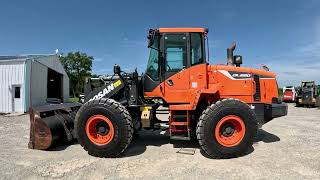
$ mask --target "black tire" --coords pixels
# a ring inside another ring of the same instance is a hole
[[[98,157],[117,157],[124,152],[129,145],[132,140],[133,136],[133,126],[131,117],[129,113],[126,108],[116,101],[111,99],[102,99],[98,100],[95,100],[85,103],[79,110],[76,116],[75,123],[75,130],[78,140],[80,144],[90,155]],[[107,117],[111,122],[114,129],[114,133],[113,137],[108,144],[101,145],[97,145],[88,138],[86,131],[86,124],[89,118],[96,115],[101,115]]]
[[[201,116],[197,125],[197,138],[202,149],[209,157],[216,159],[221,159],[237,157],[247,154],[252,147],[252,145],[256,137],[258,128],[255,114],[253,110],[245,103],[235,99],[224,99],[213,104],[203,111]],[[217,126],[220,120],[230,115],[236,116],[241,119],[245,126],[245,131],[242,139],[239,139],[239,143],[228,147],[218,142],[215,132]]]

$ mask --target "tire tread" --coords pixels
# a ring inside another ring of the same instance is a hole
[[[90,155],[98,157],[117,157],[120,155],[127,149],[131,142],[133,138],[133,128],[132,119],[127,109],[122,105],[118,102],[112,99],[102,98],[103,99],[90,101],[84,104],[79,110],[76,116],[75,121],[75,130],[78,132],[80,127],[78,127],[80,123],[81,119],[80,117],[83,112],[87,109],[94,106],[103,106],[111,109],[117,114],[120,116],[120,120],[123,122],[127,129],[126,138],[121,138],[120,136],[121,140],[120,145],[112,152],[110,152],[106,153],[105,151],[97,149],[92,146],[88,145],[83,138],[79,138],[78,133],[77,133],[77,138],[79,142],[79,143]]]

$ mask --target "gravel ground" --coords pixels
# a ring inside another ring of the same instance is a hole
[[[164,179],[172,178],[177,179],[298,179],[320,179],[320,109],[296,108],[290,104],[288,116],[276,119],[265,125],[259,130],[258,139],[254,146],[254,151],[245,156],[233,159],[221,160],[208,159],[201,154],[198,145],[187,142],[170,142],[168,136],[162,135],[157,131],[153,132],[142,132],[127,151],[124,157],[113,159],[96,158],[90,156],[77,144],[55,148],[50,151],[31,150],[27,148],[29,133],[29,117],[26,115],[11,117],[0,116],[0,179],[53,179],[57,178],[66,179]]]

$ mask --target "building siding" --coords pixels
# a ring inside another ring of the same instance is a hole
[[[36,61],[32,61],[32,63],[30,75],[31,82],[29,83],[30,87],[31,90],[29,94],[30,98],[30,107],[33,107],[42,105],[46,103],[47,95],[47,80],[48,68],[42,64]]]
[[[25,85],[25,97],[26,109],[24,110],[28,111],[29,111],[29,110],[31,106],[31,101],[30,97],[31,91],[30,92],[31,85],[30,87],[31,79],[31,65],[32,61],[30,60],[26,60],[25,62],[26,70],[25,77],[26,75],[25,80],[26,78]]]
[[[49,68],[63,75],[63,101],[66,102],[69,97],[69,78],[57,56],[52,55],[52,56],[39,57],[35,58],[16,59],[0,61],[0,112],[3,113],[13,112],[13,96],[12,85],[21,85],[22,105],[21,109],[28,111],[32,107],[40,106],[46,104],[47,94],[47,86],[48,68]]]
[[[61,63],[58,56],[47,56],[49,57],[38,58],[35,60],[39,63],[63,75],[63,101],[66,102],[68,101],[69,95],[69,78],[67,74],[64,69],[64,68]]]
[[[25,99],[24,94],[24,62],[22,61],[15,61],[13,62],[0,62],[0,112],[4,112],[5,113],[9,112],[13,112],[13,94],[12,85],[21,85],[21,91],[22,97],[21,95],[22,100],[21,109],[24,109],[24,103]]]

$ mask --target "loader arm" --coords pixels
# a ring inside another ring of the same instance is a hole
[[[30,111],[30,121],[31,123],[29,148],[34,149],[48,149],[59,143],[66,142],[72,142],[76,137],[74,133],[74,125],[75,117],[77,112],[82,105],[79,103],[63,103],[59,104],[49,104],[37,107],[31,108]],[[137,96],[138,91],[133,84],[137,84],[137,74],[135,71],[134,75],[132,74],[120,75],[114,79],[112,78],[109,80],[102,86],[94,89],[92,86],[92,83],[90,79],[86,82],[85,87],[85,103],[91,101],[95,100],[99,100],[103,98],[108,98],[113,99],[118,101],[123,105],[125,104],[130,106],[137,105],[137,99],[127,97]],[[131,82],[134,81],[135,83]]]
[[[85,97],[84,101],[86,102],[91,101],[97,99],[106,98],[110,98],[114,96],[125,87],[124,82],[122,79],[123,78],[119,78],[104,85],[93,90],[92,91],[91,84],[91,80],[88,80],[85,86],[86,91],[85,93]]]

